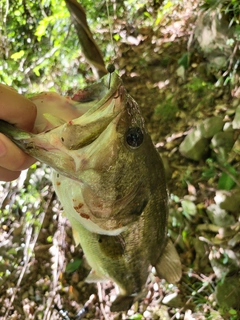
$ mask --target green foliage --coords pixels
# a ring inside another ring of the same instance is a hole
[[[56,90],[62,93],[71,88],[82,86],[85,81],[85,77],[87,70],[85,61],[81,52],[77,36],[74,28],[70,20],[70,15],[64,0],[44,0],[40,2],[19,0],[21,1],[12,1],[8,11],[7,3],[3,1],[2,10],[5,14],[5,19],[3,25],[3,31],[0,37],[0,42],[5,44],[0,47],[0,81],[5,83],[14,87],[20,92],[30,92],[46,90]],[[98,12],[94,8],[94,15],[91,21],[97,21],[96,16]],[[90,1],[85,1],[90,8]],[[92,9],[88,13],[91,17]]]
[[[139,320],[143,319],[143,315],[142,315],[138,313],[136,314],[135,314],[129,317],[131,318],[128,319],[135,320]]]
[[[178,59],[178,62],[179,66],[183,66],[186,70],[189,66],[190,56],[189,52],[185,52],[181,57],[181,58]]]
[[[226,45],[232,48],[232,54],[227,58],[228,62],[228,66],[227,70],[222,74],[218,80],[218,83],[222,81],[225,85],[229,84],[235,85],[238,78],[237,74],[237,70],[239,67],[239,51],[240,31],[240,5],[239,0],[204,0],[204,4],[202,6],[203,9],[208,10],[212,10],[216,12],[220,22],[223,16],[228,23],[229,30],[231,27],[231,37],[226,40]]]
[[[82,259],[76,259],[73,261],[68,263],[65,270],[66,273],[72,273],[76,271],[80,266],[82,263]]]
[[[176,104],[174,102],[174,96],[170,95],[165,99],[165,101],[157,106],[155,110],[156,115],[158,115],[163,120],[170,120],[174,118],[175,118],[178,108]]]
[[[233,25],[239,25],[240,23],[239,14],[240,16],[240,9],[239,0],[204,0],[204,3],[202,7],[205,9],[216,9],[221,13],[229,16],[229,27]]]
[[[28,1],[21,0],[19,1],[12,1],[8,11],[7,1],[3,1],[2,5],[3,19],[2,33],[0,36],[0,42],[4,43],[4,46],[0,46],[0,81],[12,86],[17,89],[20,93],[28,93],[47,90],[63,93],[71,89],[82,87],[85,83],[86,76],[92,76],[89,66],[86,62],[80,48],[77,36],[64,0],[43,0],[39,2],[27,0]],[[113,49],[109,46],[110,38],[109,24],[114,24],[113,17],[117,15],[118,19],[127,19],[129,23],[137,16],[140,22],[138,27],[145,26],[153,26],[159,24],[161,17],[172,10],[173,2],[169,1],[164,1],[163,5],[154,10],[152,1],[142,0],[137,2],[132,0],[118,1],[114,7],[111,2],[101,1],[96,2],[93,7],[91,0],[83,0],[80,4],[84,7],[87,14],[87,20],[106,61],[112,61]],[[117,32],[113,34],[113,41],[120,41],[121,35]]]
[[[167,14],[168,16],[172,11],[174,8],[175,3],[176,5],[176,1],[172,1],[166,0],[168,1],[164,1],[162,7],[161,5],[159,9],[158,10],[157,15],[155,23],[155,25],[159,25],[161,22],[163,18],[164,16],[165,18]]]
[[[214,163],[212,159],[208,158],[206,161],[206,166],[203,167],[202,173],[202,177],[207,178],[205,179],[210,179],[216,176],[217,173],[216,168],[214,165]]]
[[[229,165],[225,166],[228,171],[226,172],[222,172],[219,179],[218,184],[218,189],[226,190],[230,190],[235,186],[235,182],[232,177],[233,176],[235,177],[237,173],[235,168]]]
[[[185,85],[186,88],[195,92],[199,92],[197,93],[201,94],[205,91],[209,91],[214,89],[214,84],[210,82],[206,82],[201,79],[202,78],[197,77],[193,77],[190,82]]]
[[[214,161],[214,159],[208,158],[206,161],[206,166],[204,166],[202,172],[202,177],[207,180],[209,180],[212,184],[213,180],[216,180],[217,184],[216,188],[220,190],[225,190],[229,191],[230,190],[234,187],[236,183],[233,179],[237,176],[237,172],[236,169],[232,166],[228,164],[223,165],[223,166]]]

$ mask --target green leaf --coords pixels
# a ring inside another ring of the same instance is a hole
[[[6,252],[9,254],[17,255],[15,254],[17,254],[17,250],[14,248],[12,248]]]
[[[233,309],[230,309],[228,312],[230,313],[228,314],[235,315],[237,314],[237,311]]]
[[[143,315],[139,314],[135,314],[133,315],[128,319],[140,320],[143,319]]]
[[[48,243],[52,243],[53,242],[53,238],[52,235],[51,235],[47,237],[47,241]]]
[[[12,54],[11,57],[14,61],[16,61],[20,59],[24,56],[25,51],[23,50],[19,50],[21,51]]]
[[[82,259],[75,259],[74,261],[67,264],[65,271],[67,273],[71,273],[77,270],[81,264],[82,263]]]
[[[113,34],[113,37],[115,41],[119,41],[121,37],[120,36],[119,34],[115,34],[114,36]]]
[[[231,190],[235,184],[235,182],[232,178],[232,177],[227,174],[229,173],[223,172],[222,172],[219,179],[218,184],[218,189],[230,191],[228,190]],[[234,167],[228,166],[227,168],[230,173],[234,176],[236,176],[236,171]]]
[[[178,63],[179,65],[184,67],[186,70],[189,66],[189,53],[188,52],[184,53],[181,57],[181,58],[178,59]]]

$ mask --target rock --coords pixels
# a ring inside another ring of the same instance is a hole
[[[177,71],[176,69],[177,76],[181,78],[183,82],[184,80],[185,82],[185,70],[184,66],[179,66],[181,67],[178,67]]]
[[[222,117],[215,116],[206,119],[199,124],[191,131],[181,144],[179,150],[181,154],[187,158],[198,161],[205,155],[208,150],[208,139],[212,138],[215,134],[219,133],[223,129],[224,123]]]
[[[223,131],[233,131],[233,129],[232,122],[225,122],[224,124]]]
[[[225,17],[219,18],[218,12],[213,10],[209,10],[207,11],[203,11],[199,16],[196,22],[196,26],[194,32],[194,37],[204,55],[212,65],[213,69],[219,70],[225,68],[232,53],[232,49],[230,44],[226,41],[232,37],[233,32],[232,28],[229,28],[229,23]]]
[[[220,206],[221,209],[232,212],[238,212],[240,207],[240,190],[238,189],[233,189],[235,190],[228,191],[222,190],[218,190],[216,191],[216,195],[214,198],[216,204]]]
[[[239,274],[235,276],[225,278],[224,282],[220,281],[217,285],[215,289],[215,294],[216,300],[218,304],[221,308],[226,308],[226,310],[228,310],[232,308],[239,308],[240,294],[240,279]]]
[[[233,108],[237,108],[239,106],[240,108],[240,100],[238,98],[234,98],[232,102],[232,106]]]
[[[221,247],[219,250],[215,247],[213,247],[209,255],[209,260],[213,270],[215,274],[218,279],[221,279],[227,275],[236,273],[239,271],[239,267],[238,263],[239,259],[239,255],[237,256],[233,250],[227,249],[223,250]]]
[[[233,121],[232,123],[233,129],[240,129],[240,106],[238,106],[236,110],[235,116]]]
[[[234,217],[233,217],[227,213],[227,211],[223,209],[217,204],[212,204],[207,207],[206,211],[209,218],[213,224],[218,226],[220,227],[224,227],[229,226],[235,223],[235,221]]]
[[[204,157],[204,156],[208,150],[208,139],[203,137],[202,136],[201,132],[198,128],[194,128],[183,141],[180,146],[179,149],[180,152],[184,157],[197,161]]]
[[[190,200],[187,199],[185,200],[186,199],[182,200],[181,204],[183,209],[184,214],[190,219],[191,219],[191,216],[195,216],[197,213],[197,208],[195,204]]]
[[[201,136],[205,138],[211,138],[216,134],[222,130],[224,125],[223,119],[221,117],[215,116],[216,117],[211,117],[205,120],[200,124],[196,127],[201,131]]]
[[[212,140],[211,141],[211,146],[215,153],[216,153],[217,157],[220,162],[224,162],[228,159],[228,155],[230,151],[231,151],[235,141],[234,140],[234,131],[226,131],[222,132],[219,132],[213,136]]]
[[[179,296],[177,292],[176,292],[169,294],[164,297],[162,301],[162,303],[171,307],[177,308],[181,306],[183,302],[180,296]]]

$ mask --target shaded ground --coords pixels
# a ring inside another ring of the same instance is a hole
[[[58,213],[61,209],[50,183],[48,168],[39,166],[22,175],[22,180],[0,185],[0,196],[3,200],[1,217],[0,252],[2,259],[0,266],[0,319],[73,319],[86,302],[90,300],[90,310],[83,319],[238,319],[239,302],[232,306],[217,303],[216,294],[216,287],[227,276],[237,283],[239,276],[239,268],[235,265],[239,257],[240,246],[239,235],[239,210],[231,213],[232,221],[226,228],[215,225],[209,218],[206,212],[207,207],[215,201],[216,191],[221,170],[205,160],[212,157],[211,152],[199,161],[186,160],[179,152],[179,146],[191,127],[213,115],[220,115],[227,120],[232,120],[240,97],[234,97],[229,86],[215,88],[216,77],[203,71],[207,62],[193,47],[184,77],[178,74],[179,60],[186,58],[188,41],[196,13],[192,7],[186,7],[180,15],[173,14],[163,21],[163,26],[154,31],[147,27],[128,31],[117,49],[116,67],[120,70],[127,88],[143,109],[147,126],[156,145],[163,157],[167,173],[170,202],[169,232],[176,245],[182,261],[184,274],[180,284],[171,285],[149,273],[148,292],[146,299],[132,307],[126,314],[111,314],[108,307],[116,294],[114,286],[110,283],[96,286],[87,284],[83,281],[89,271],[80,247],[74,247],[71,231],[68,221]],[[239,176],[239,155],[234,164]],[[68,310],[68,315],[61,311],[56,309]],[[201,83],[196,83],[196,78],[201,78]],[[119,24],[120,30],[126,30]],[[236,289],[229,289],[229,294]],[[183,203],[188,204],[187,210]]]

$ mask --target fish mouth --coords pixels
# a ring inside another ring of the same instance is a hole
[[[0,120],[0,131],[10,138],[14,142],[24,151],[38,160],[47,164],[61,174],[76,180],[78,180],[77,173],[79,166],[77,163],[81,154],[83,155],[86,151],[84,147],[88,147],[107,130],[105,130],[125,109],[125,101],[126,91],[120,77],[114,72],[103,77],[95,83],[78,92],[73,98],[76,103],[76,108],[80,108],[87,105],[88,111],[79,117],[63,123],[63,119],[59,119],[59,125],[55,125],[50,129],[37,134],[26,132],[10,124]],[[116,119],[114,126],[116,127],[118,121]],[[58,119],[54,115],[54,120]],[[80,161],[82,165],[84,161]]]
[[[93,104],[89,110],[81,116],[66,123],[62,126],[61,139],[63,145],[69,150],[77,150],[89,144],[95,140],[118,115],[123,109],[124,104],[122,104],[124,97],[125,90],[121,79],[116,73],[112,73],[105,76],[99,81],[83,90],[80,90],[80,94],[74,95],[73,100],[77,95],[79,105],[81,105],[92,100]]]

